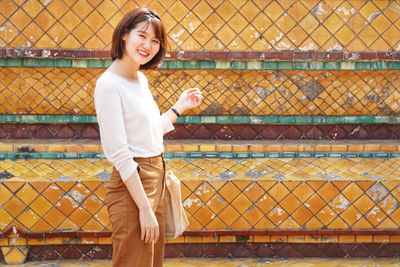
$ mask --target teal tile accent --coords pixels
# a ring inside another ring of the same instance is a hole
[[[345,158],[357,158],[358,156],[358,154],[356,153],[344,153],[343,156]]]
[[[330,158],[341,158],[342,157],[342,153],[329,153],[326,155]]]
[[[216,121],[216,117],[210,116],[202,116],[200,117],[201,119],[201,123],[215,123]]]
[[[71,116],[69,115],[56,115],[55,118],[55,122],[58,123],[69,123],[70,121]]]
[[[37,118],[38,123],[54,123],[55,119],[55,115],[38,115],[38,120]]]
[[[340,124],[342,121],[342,117],[340,116],[327,116],[327,118],[326,122],[329,124]]]
[[[168,61],[168,68],[171,69],[182,69],[184,65],[184,62],[182,61]]]
[[[325,62],[324,64],[324,68],[327,70],[339,70],[340,68],[340,63],[338,62]]]
[[[298,70],[308,70],[310,69],[309,64],[308,62],[294,62],[294,64],[293,69]]]
[[[202,122],[202,118],[201,116],[197,116],[189,115],[191,116],[187,116],[183,118],[185,123],[193,124],[200,123]]]
[[[94,158],[101,159],[106,159],[105,155],[103,154],[105,153],[95,153],[95,154]]]
[[[7,66],[7,62],[6,58],[0,58],[0,67],[6,67]]]
[[[238,152],[234,154],[235,158],[241,159],[245,159],[250,158],[250,154],[245,152]]]
[[[275,116],[271,115],[272,116],[265,116],[265,123],[268,124],[279,123],[279,116]]]
[[[230,67],[230,62],[228,61],[216,61],[215,69],[229,69]]]
[[[247,69],[250,70],[262,70],[262,66],[263,66],[261,61],[256,61],[252,60],[247,62]]]
[[[388,123],[390,122],[390,118],[387,116],[374,116],[373,121],[373,123],[381,124],[382,123]]]
[[[96,153],[79,153],[79,158],[94,158],[95,154]]]
[[[312,122],[312,117],[308,116],[295,116],[295,123],[302,124],[308,124]]]
[[[168,62],[170,61],[164,60],[160,66],[159,69],[168,69],[168,64],[169,66]]]
[[[355,62],[349,61],[344,61],[340,62],[340,69],[343,70],[354,70],[355,68]]]
[[[312,123],[321,124],[325,124],[327,121],[327,117],[325,116],[313,116],[312,119]]]
[[[183,67],[186,69],[198,69],[199,67],[198,61],[183,61]],[[171,64],[171,62],[168,63]]]
[[[173,158],[173,153],[165,152],[164,154],[163,152],[163,157],[167,159],[169,159]]]
[[[284,70],[291,70],[293,69],[293,65],[292,62],[286,61],[280,61],[278,62],[277,63],[277,69]]]
[[[4,114],[3,116],[3,120],[4,122],[8,122],[12,123],[14,122],[19,123],[21,119],[21,116],[20,115],[10,114]]]
[[[374,157],[374,153],[368,153],[362,152],[364,153],[359,153],[359,157],[362,158],[373,158]]]
[[[277,69],[277,62],[271,61],[267,61],[263,62],[263,69],[266,70],[273,70]]]
[[[262,116],[249,116],[249,123],[254,124],[263,124],[264,121],[264,117]]]
[[[238,70],[243,70],[247,69],[247,62],[243,61],[231,61],[230,66],[231,69]]]
[[[298,152],[297,155],[299,158],[312,158],[313,156],[313,154],[309,152]]]
[[[23,66],[23,62],[21,58],[7,58],[7,66],[10,67],[21,67]]]
[[[359,123],[363,123],[372,124],[373,122],[373,116],[369,116],[368,115],[364,116],[359,116]]]
[[[389,157],[389,153],[380,152],[376,152],[378,153],[375,153],[375,157],[380,158],[385,158]]]
[[[395,153],[391,153],[390,157],[395,158],[399,158],[400,157],[400,153],[396,152]]]
[[[74,59],[76,60],[72,60],[72,67],[75,68],[88,68],[88,60],[84,59]]]
[[[382,70],[387,69],[387,65],[386,62],[382,61],[377,61],[379,62],[373,62],[372,65],[372,69],[375,70]]]
[[[265,153],[259,152],[255,153],[257,152],[251,153],[251,158],[265,158]]]
[[[233,123],[233,118],[234,120],[233,116],[217,116],[216,119],[216,123],[225,124]]]
[[[221,152],[219,155],[220,158],[234,158],[234,153],[230,152]]]
[[[295,122],[295,116],[280,116],[279,118],[279,122],[282,123],[287,124],[291,124]]]
[[[324,62],[312,61],[314,62],[310,62],[310,70],[323,70],[324,68]]]
[[[39,59],[31,58],[24,58],[23,61],[23,66],[26,67],[38,67],[39,65]]]
[[[282,158],[294,158],[296,157],[296,153],[294,152],[283,152],[282,154]]]
[[[215,69],[215,61],[207,60],[200,60],[199,63],[200,69]]]
[[[217,152],[205,152],[204,154],[203,152],[203,157],[206,158],[218,158],[219,154],[218,156],[219,153]]]
[[[91,68],[104,68],[103,60],[101,59],[89,59],[88,62],[88,67]]]
[[[358,123],[358,117],[356,116],[343,116],[342,118],[342,122],[344,123],[355,124],[353,123]]]
[[[369,62],[356,62],[356,65],[355,66],[356,70],[370,70],[371,68],[371,63]]]
[[[393,70],[400,70],[400,62],[398,61],[394,62],[388,62],[389,67],[388,68],[388,69]]]
[[[247,116],[233,116],[233,123],[240,124],[249,123],[249,117]]]
[[[40,158],[43,159],[52,159],[61,158],[62,156],[62,154],[60,153],[40,153]]]
[[[67,68],[73,67],[72,66],[72,60],[68,59],[58,59],[54,60],[56,61],[56,67]]]
[[[318,153],[314,153],[314,157],[317,158],[323,158],[327,157],[327,153],[326,153],[316,152]]]
[[[54,59],[46,58],[42,59],[42,57],[39,61],[39,67],[55,67],[55,61]]]
[[[191,152],[187,154],[189,158],[201,158],[203,157],[203,153],[201,152]]]
[[[174,152],[173,155],[173,157],[178,158],[184,158],[188,157],[187,153],[185,152]]]
[[[107,68],[113,63],[113,60],[109,59],[105,59],[107,60],[104,60],[104,67]],[[164,60],[163,64],[165,62]]]
[[[23,123],[38,123],[38,116],[32,115],[21,115],[20,122]]]
[[[269,158],[279,158],[281,157],[281,153],[277,152],[268,152],[267,154],[266,152],[266,157]]]
[[[176,119],[175,123],[185,123],[185,121],[187,117],[188,116],[183,116],[185,117],[180,117]]]
[[[70,119],[71,122],[74,123],[87,123],[88,121],[88,119],[86,115],[72,115]]]
[[[67,152],[68,153],[63,153],[63,158],[66,159],[78,159],[79,157],[79,153]]]
[[[87,118],[87,122],[90,123],[97,123],[97,116],[95,115],[88,115]]]

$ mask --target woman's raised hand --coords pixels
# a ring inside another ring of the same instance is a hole
[[[196,107],[199,106],[202,100],[202,92],[197,88],[191,88],[186,90],[181,94],[181,95],[176,104],[179,108],[180,109],[180,113],[182,113],[186,110],[188,110]]]

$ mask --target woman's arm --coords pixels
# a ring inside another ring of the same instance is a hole
[[[182,115],[185,111],[196,107],[200,105],[202,99],[202,95],[201,91],[197,88],[192,88],[188,89],[183,92],[178,100],[172,107],[173,108],[177,111],[179,115]],[[171,109],[169,109],[166,113],[167,116],[172,123],[175,122],[178,117],[178,115]]]

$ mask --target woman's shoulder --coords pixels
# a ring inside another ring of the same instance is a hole
[[[97,79],[94,94],[95,95],[101,93],[109,93],[113,92],[116,93],[119,87],[120,88],[121,87],[119,83],[121,82],[113,76],[111,72],[106,71]]]

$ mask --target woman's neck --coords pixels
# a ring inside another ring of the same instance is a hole
[[[108,70],[117,75],[122,77],[128,81],[137,82],[138,78],[137,79],[137,74],[140,65],[132,64],[127,58],[123,58],[121,59],[117,59],[112,63],[108,69]]]

